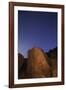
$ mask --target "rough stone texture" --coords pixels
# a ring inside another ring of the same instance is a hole
[[[29,50],[28,55],[27,70],[27,71],[29,75],[29,77],[36,78],[49,77],[51,76],[51,70],[49,65],[47,61],[47,57],[48,57],[44,52],[42,49],[38,48],[31,48],[33,49]]]

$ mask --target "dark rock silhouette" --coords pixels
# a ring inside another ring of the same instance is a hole
[[[18,56],[18,79],[27,78],[27,70],[26,72],[27,68],[27,60],[28,62],[27,58],[23,58],[25,57],[19,53]]]
[[[49,65],[51,66],[52,73],[52,77],[57,77],[57,47],[53,49],[48,52],[47,54],[50,59]]]
[[[24,56],[19,53],[18,54],[18,70],[20,73],[20,70],[23,64],[24,60]]]
[[[27,71],[27,60],[28,62],[27,58],[26,61],[24,58],[23,66],[22,64],[18,77],[20,79],[24,78],[22,79],[24,79],[28,78]]]
[[[48,63],[47,62],[47,58],[48,56],[41,50],[43,49],[37,48],[31,48],[33,49],[29,50],[28,55],[27,70],[27,71],[30,76],[30,77],[37,78],[46,77],[50,77],[51,73],[50,71],[50,67]]]

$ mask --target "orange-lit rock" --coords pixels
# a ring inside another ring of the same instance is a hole
[[[51,70],[49,65],[47,61],[48,56],[46,55],[42,49],[38,48],[31,48],[33,49],[29,50],[28,55],[27,70],[27,71],[31,78],[32,77],[37,78],[46,77],[50,77],[51,73],[51,71],[49,70]]]

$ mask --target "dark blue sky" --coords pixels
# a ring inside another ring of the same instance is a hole
[[[25,56],[23,57],[27,57],[27,51],[31,48],[35,47],[39,47],[41,48],[46,52],[47,52],[51,49],[56,47],[57,45],[57,13],[53,12],[44,12],[30,11],[18,11],[18,52],[22,54],[23,55]]]

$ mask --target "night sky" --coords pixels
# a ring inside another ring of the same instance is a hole
[[[51,49],[55,48],[57,45],[57,13],[55,12],[44,12],[30,11],[18,11],[18,52],[22,54],[22,56],[23,54],[26,59],[27,55],[27,51],[32,48],[34,47],[38,47],[41,48],[46,52],[47,52]]]

